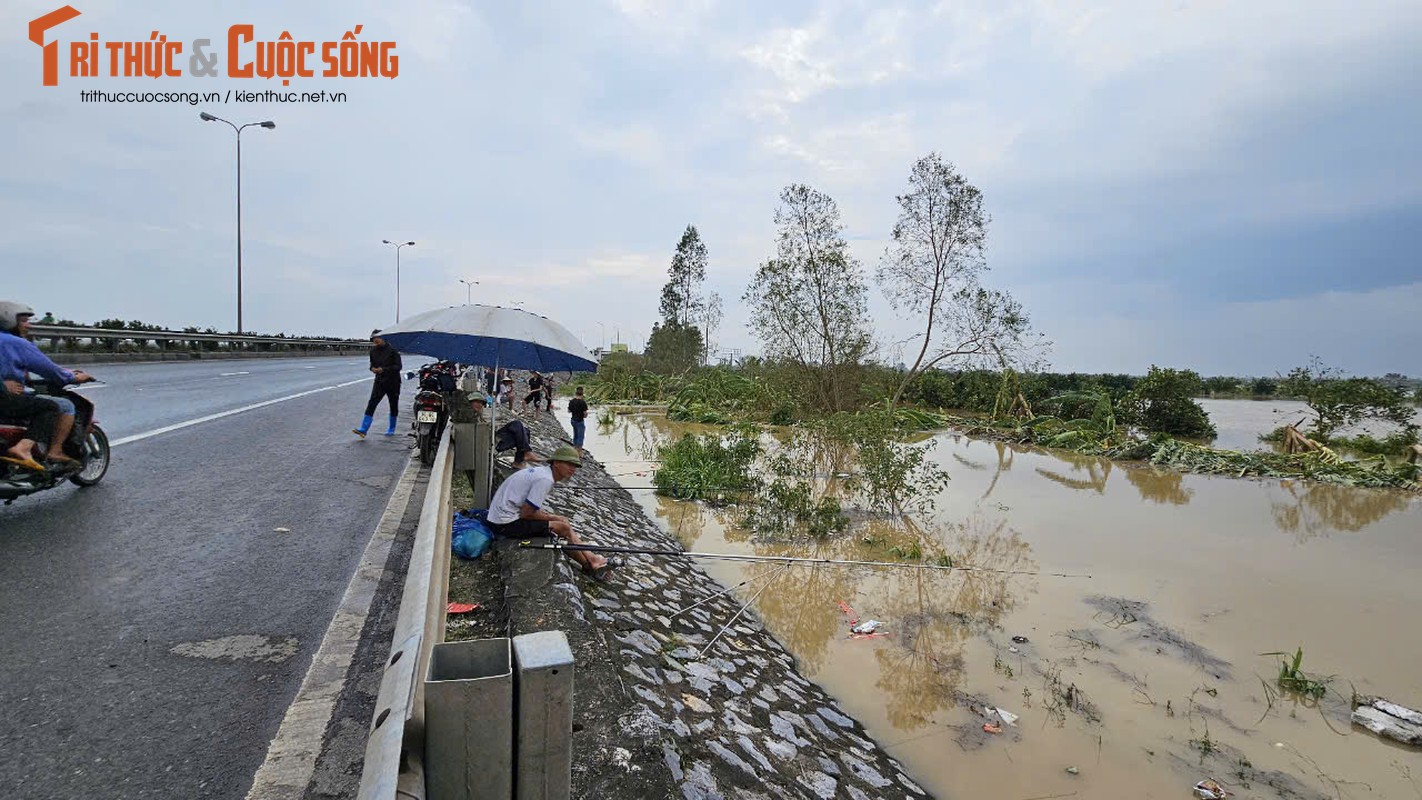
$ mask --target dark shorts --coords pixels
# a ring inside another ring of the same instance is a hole
[[[547,537],[551,536],[548,520],[518,519],[511,523],[501,525],[492,523],[488,524],[489,529],[497,536],[511,538],[527,539],[537,537]]]

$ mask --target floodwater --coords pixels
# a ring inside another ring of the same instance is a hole
[[[1260,442],[1258,437],[1286,424],[1299,424],[1302,420],[1311,424],[1313,414],[1304,402],[1293,400],[1275,400],[1197,399],[1208,414],[1217,431],[1217,438],[1209,444],[1216,448],[1249,451],[1273,449],[1269,443]],[[1382,436],[1392,431],[1392,427],[1386,423],[1371,422],[1340,432],[1343,436],[1365,433]],[[1422,426],[1422,408],[1414,416],[1414,422]],[[1300,425],[1305,430],[1309,425]]]
[[[1196,781],[1213,776],[1240,797],[1422,798],[1422,752],[1381,740],[1347,722],[1351,694],[1377,694],[1414,708],[1422,706],[1422,640],[1415,621],[1422,606],[1422,500],[1402,491],[1356,489],[1304,482],[1187,475],[941,433],[932,438],[933,457],[953,478],[932,509],[904,519],[872,519],[838,540],[795,547],[753,542],[730,512],[658,497],[648,490],[654,443],[688,430],[661,417],[635,414],[606,427],[589,424],[588,447],[689,550],[891,560],[917,546],[927,564],[946,554],[956,563],[1004,573],[704,562],[727,587],[756,578],[738,591],[797,658],[804,673],[835,695],[920,782],[941,798],[1185,798]],[[1278,658],[1259,654],[1301,647],[1304,671],[1333,678],[1321,703],[1277,694]],[[984,732],[984,707],[1019,715],[999,733]],[[883,622],[878,636],[851,638],[850,616]]]

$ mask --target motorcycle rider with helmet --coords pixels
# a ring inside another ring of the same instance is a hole
[[[57,365],[41,352],[27,337],[31,318],[36,314],[31,306],[12,301],[0,301],[0,381],[4,382],[0,395],[0,416],[27,420],[29,424],[28,436],[8,450],[2,459],[17,466],[34,471],[43,471],[44,467],[35,457],[36,437],[50,439],[46,460],[58,464],[70,464],[76,460],[63,453],[63,443],[72,430],[75,419],[73,404],[68,399],[34,395],[24,391],[28,374],[34,372],[54,384],[63,385],[93,381],[92,377],[81,371],[71,371]]]

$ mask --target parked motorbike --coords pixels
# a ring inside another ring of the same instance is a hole
[[[458,365],[451,362],[437,362],[421,367],[419,389],[414,399],[416,446],[423,464],[433,465],[438,445],[448,419],[447,395],[456,390]]]
[[[17,498],[56,487],[66,480],[81,487],[93,486],[103,478],[110,464],[110,446],[108,438],[96,419],[94,405],[87,397],[64,386],[61,390],[48,392],[66,398],[74,403],[76,417],[73,430],[63,445],[64,453],[78,461],[77,465],[53,466],[43,472],[34,472],[0,461],[0,497],[8,506]],[[0,448],[8,449],[26,436],[26,421],[0,418]]]

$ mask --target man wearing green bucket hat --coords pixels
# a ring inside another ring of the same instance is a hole
[[[581,465],[580,453],[571,446],[562,446],[549,457],[546,464],[526,468],[505,479],[493,497],[487,516],[489,527],[496,536],[524,539],[553,535],[575,544],[583,544],[568,518],[545,511],[546,497],[556,483],[569,480]],[[606,581],[609,571],[623,564],[589,551],[566,551],[582,565],[583,572],[600,581]]]

